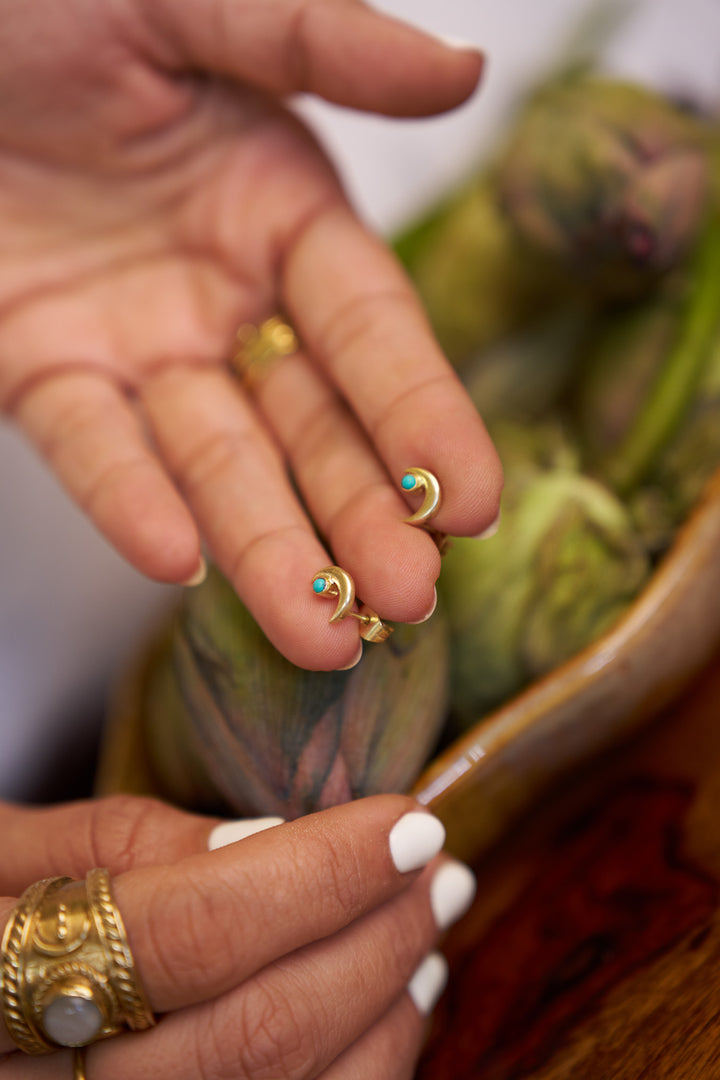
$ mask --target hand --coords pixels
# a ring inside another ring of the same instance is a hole
[[[89,1047],[87,1073],[108,1080],[172,1078],[176,1080],[257,1080],[261,1077],[336,1080],[399,1080],[412,1077],[425,1026],[424,1014],[441,988],[431,972],[443,973],[443,961],[437,956],[410,982],[445,927],[462,913],[472,898],[472,877],[465,867],[437,855],[444,835],[435,818],[422,812],[422,843],[401,839],[410,812],[416,827],[419,807],[407,797],[378,795],[257,833],[208,854],[208,832],[215,823],[147,800],[125,797],[36,811],[0,806],[0,833],[3,837],[0,886],[16,893],[40,877],[63,874],[81,878],[92,865],[107,865],[140,976],[160,1023],[146,1033],[119,1035]],[[15,1080],[50,1080],[73,1073],[66,1051],[36,1059],[17,1051],[0,1024],[0,1063]],[[0,898],[0,928],[4,925],[16,901]]]
[[[309,583],[320,568],[335,561],[352,573],[361,599],[389,620],[417,621],[431,611],[440,558],[428,535],[401,522],[409,509],[397,486],[405,468],[418,464],[435,472],[444,488],[444,506],[432,526],[454,534],[477,534],[496,517],[501,479],[496,457],[480,420],[436,345],[408,281],[385,247],[357,221],[321,148],[280,100],[292,91],[310,90],[340,104],[399,115],[425,114],[455,106],[474,89],[483,63],[478,52],[449,48],[352,0],[152,0],[109,0],[104,4],[0,1],[0,221],[4,240],[0,272],[0,407],[21,425],[101,531],[133,565],[153,578],[175,582],[188,579],[200,564],[200,536],[276,647],[299,666],[332,670],[356,660],[360,638],[355,620],[328,626],[329,604],[314,597]],[[280,308],[291,319],[305,348],[302,355],[278,364],[255,394],[245,393],[226,366],[239,324],[260,321]]]

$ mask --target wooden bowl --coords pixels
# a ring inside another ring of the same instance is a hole
[[[720,646],[720,474],[718,470],[648,584],[612,631],[482,720],[431,762],[412,789],[419,800],[429,806],[447,825],[449,849],[460,858],[471,861],[491,846],[509,825],[562,776],[631,734],[676,699]]]

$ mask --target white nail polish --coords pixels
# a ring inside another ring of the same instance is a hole
[[[407,985],[407,990],[415,1005],[421,1015],[428,1015],[434,1007],[446,986],[448,974],[448,965],[444,957],[439,952],[432,952],[427,955],[416,970]]]
[[[183,585],[187,587],[193,587],[201,584],[205,579],[207,575],[207,564],[205,558],[201,555],[197,570],[188,579],[181,583]]]
[[[436,609],[438,600],[437,591],[434,587],[434,598],[431,607],[422,618],[413,622],[409,622],[408,625],[419,625],[428,621],[432,616]]]
[[[455,859],[443,864],[434,875],[430,887],[430,899],[431,907],[436,924],[440,930],[445,930],[455,923],[470,908],[476,892],[476,879],[469,867]]]
[[[390,853],[397,870],[403,873],[423,867],[441,850],[445,841],[445,829],[441,821],[432,814],[422,811],[413,811],[407,813],[397,821],[391,830],[389,837]]]
[[[501,514],[499,512],[495,519],[480,533],[475,536],[474,539],[482,540],[489,539],[495,535],[499,530],[501,518]]]
[[[223,847],[265,830],[284,823],[285,819],[278,817],[267,817],[223,822],[215,827],[211,832],[208,839],[208,850],[212,851]]]

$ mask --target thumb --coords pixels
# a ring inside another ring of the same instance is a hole
[[[253,84],[272,93],[312,92],[338,104],[374,112],[402,116],[430,115],[457,106],[475,90],[484,64],[481,51],[471,46],[457,48],[366,6],[361,0],[230,0],[155,0],[150,4],[136,0],[138,16],[147,24],[156,56],[166,68],[203,69]]]

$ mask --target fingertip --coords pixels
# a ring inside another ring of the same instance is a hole
[[[427,526],[452,536],[475,536],[487,528],[498,516],[504,480],[501,462],[490,437],[471,401],[450,384],[424,402],[422,393],[417,395],[416,419],[411,417],[403,430],[398,419],[393,421],[394,431],[385,433],[394,460],[421,462],[438,480],[442,494],[441,506]],[[426,422],[429,415],[437,417],[433,425]]]
[[[123,493],[113,489],[104,492],[93,509],[93,516],[102,530],[125,558],[142,573],[153,580],[171,584],[186,583],[200,574],[204,563],[198,530],[190,513],[174,490],[166,491],[164,485],[159,485],[154,491],[127,491]]]
[[[262,613],[256,616],[259,624],[276,649],[291,663],[300,668],[312,671],[341,671],[350,669],[358,663],[362,655],[358,624],[355,619],[349,618],[335,624],[329,624],[329,613],[326,608],[318,609],[298,599],[282,611],[274,610],[269,611],[266,618]]]
[[[362,658],[363,654],[363,648],[362,644],[360,644],[356,653],[351,662],[338,669],[342,671],[350,670],[357,666]]]
[[[433,598],[431,604],[420,618],[407,621],[412,625],[420,625],[428,621],[434,613],[436,609],[438,600],[437,590],[434,586],[433,591]]]
[[[491,539],[499,531],[501,520],[501,510],[498,510],[498,512],[494,519],[489,524],[473,537],[471,537],[472,539],[485,540]]]
[[[401,19],[385,17],[395,36],[392,45],[394,56],[402,58],[406,92],[403,102],[398,101],[395,111],[399,114],[424,116],[440,113],[459,106],[475,92],[481,82],[486,61],[485,54],[476,44],[451,36],[439,35],[417,27]]]
[[[359,500],[336,519],[332,537],[333,546],[352,569],[358,597],[389,622],[418,623],[428,618],[435,603],[435,584],[440,574],[441,560],[437,547],[426,530],[407,525],[402,518],[402,504],[388,486],[389,498]]]
[[[337,596],[315,594],[312,583],[320,570],[331,563],[331,559],[310,531],[298,528],[291,532],[270,533],[247,551],[234,573],[228,573],[231,582],[272,644],[285,658],[298,667],[315,671],[334,671],[346,669],[358,661],[360,642],[358,621],[349,616],[331,624],[330,619],[337,607]]]
[[[208,569],[207,562],[201,553],[196,570],[190,577],[181,582],[185,587],[196,587],[203,583],[207,577]]]
[[[436,38],[450,58],[449,62],[453,73],[453,90],[456,98],[449,107],[451,108],[461,104],[469,98],[479,89],[483,82],[487,66],[487,56],[476,44],[450,36],[443,35]]]
[[[389,115],[413,117],[438,114],[458,106],[474,92],[482,75],[484,60],[482,52],[468,42],[459,48],[404,20],[375,10],[364,3],[350,10],[344,5],[318,5],[316,18],[308,27],[308,53],[321,59],[305,69],[313,71],[312,83],[297,88],[313,91],[337,103]],[[373,73],[373,78],[367,79],[368,70]]]

